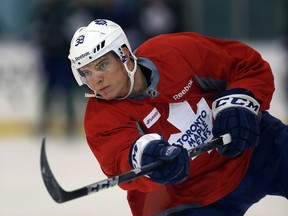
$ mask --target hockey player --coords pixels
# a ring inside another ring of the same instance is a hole
[[[139,216],[162,215],[193,215],[203,216],[244,215],[248,208],[268,194],[279,195],[288,198],[288,127],[267,112],[274,89],[273,76],[268,63],[252,48],[240,42],[218,39],[190,32],[160,35],[145,42],[133,53],[124,32],[118,24],[108,20],[96,19],[87,26],[77,30],[71,42],[69,58],[75,78],[79,85],[85,84],[93,91],[87,104],[84,123],[87,141],[92,151],[99,162],[104,173],[110,177],[159,160],[167,161],[167,165],[145,176],[121,185],[122,189],[127,190],[127,198],[133,215]],[[203,142],[229,132],[233,140],[224,148],[218,148],[194,158],[188,158],[187,150],[199,145]]]

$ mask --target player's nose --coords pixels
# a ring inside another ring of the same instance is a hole
[[[92,75],[88,77],[87,80],[89,84],[89,85],[94,86],[96,86],[102,83],[103,83],[104,79],[104,77],[103,73],[98,72],[94,72],[91,74]]]

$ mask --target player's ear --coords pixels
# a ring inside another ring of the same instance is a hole
[[[130,59],[131,57],[131,55],[129,49],[127,47],[123,47],[123,51],[126,58],[126,59]]]
[[[135,63],[133,58],[128,48],[127,47],[123,47],[123,53],[124,53],[128,68],[130,69],[128,70],[132,70],[134,67],[134,63]]]

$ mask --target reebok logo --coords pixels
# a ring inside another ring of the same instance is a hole
[[[182,90],[182,91],[177,94],[173,96],[173,99],[176,101],[183,97],[189,90],[191,87],[193,83],[193,81],[191,78],[188,83]]]
[[[77,57],[75,57],[75,60],[78,61],[81,59],[82,59],[90,54],[88,51],[84,53]]]

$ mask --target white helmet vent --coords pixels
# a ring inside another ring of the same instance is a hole
[[[93,52],[95,53],[99,51],[101,49],[105,47],[105,40],[103,41],[99,44],[95,47],[97,48],[94,48]]]

